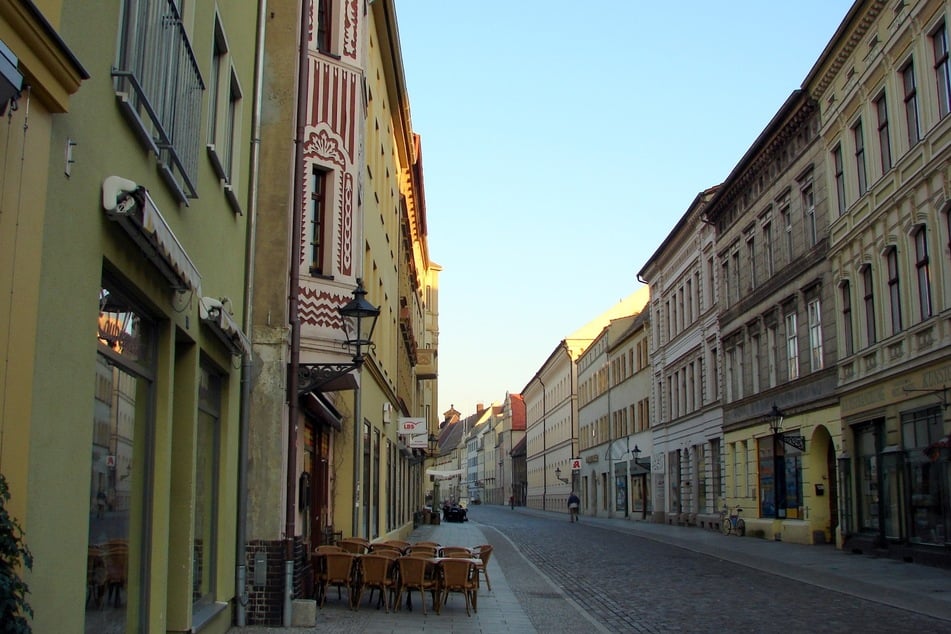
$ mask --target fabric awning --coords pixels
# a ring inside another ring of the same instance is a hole
[[[313,392],[309,392],[301,396],[300,402],[305,413],[319,421],[323,422],[338,431],[342,431],[342,415],[322,396]]]
[[[439,470],[432,468],[427,468],[426,474],[436,479],[448,479],[454,477],[462,476],[466,471],[465,469],[445,470]]]
[[[201,296],[201,277],[198,270],[173,232],[144,187],[138,185],[132,181],[111,175],[103,181],[103,206],[108,218],[119,223],[132,239],[142,250],[144,255],[153,263],[176,290],[190,290]]]
[[[229,348],[233,354],[238,355],[245,354],[250,355],[252,351],[250,341],[232,316],[223,306],[221,300],[209,297],[202,297],[199,303],[201,319]]]

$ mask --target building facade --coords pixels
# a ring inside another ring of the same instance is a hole
[[[714,225],[720,274],[718,287],[725,478],[725,505],[742,508],[748,534],[800,543],[831,543],[837,523],[835,455],[840,445],[839,411],[835,390],[836,348],[834,306],[835,284],[831,281],[828,257],[828,208],[826,154],[819,143],[819,104],[804,91],[795,90],[721,186],[704,211],[705,219]]]
[[[716,516],[722,503],[722,412],[720,408],[719,341],[718,306],[716,292],[719,275],[714,228],[703,221],[704,209],[718,189],[713,187],[697,195],[672,231],[639,272],[638,279],[649,285],[651,324],[650,366],[653,374],[652,388],[653,444],[649,458],[652,479],[653,517],[655,521],[686,525],[706,525]]]
[[[0,468],[10,479],[16,508],[35,559],[28,577],[33,631],[226,631],[232,622],[231,602],[236,595],[235,519],[238,494],[243,359],[251,351],[245,334],[247,237],[253,208],[251,167],[258,15],[254,2],[220,8],[211,3],[133,2],[99,4],[16,0],[0,8],[0,35],[24,81],[2,134],[4,146],[27,158],[3,174],[2,252],[10,264],[3,297],[17,308],[1,310],[7,364],[18,372],[3,377]]]
[[[829,257],[834,287],[839,360],[837,373],[842,425],[842,448],[837,454],[841,496],[840,539],[846,548],[946,566],[951,518],[948,405],[951,297],[949,151],[951,100],[949,96],[948,26],[951,4],[942,0],[893,5],[885,2],[856,2],[804,86],[822,106],[820,141],[830,167],[825,171],[829,189]]]

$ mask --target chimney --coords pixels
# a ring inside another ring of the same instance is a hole
[[[484,409],[484,404],[480,402],[476,404],[476,413],[479,414],[483,413],[485,408]]]

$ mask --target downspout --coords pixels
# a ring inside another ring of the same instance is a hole
[[[542,387],[542,393],[543,409],[542,413],[543,435],[543,493],[542,497],[543,505],[542,510],[547,510],[547,420],[546,387],[539,373],[535,376]]]
[[[252,118],[252,135],[250,151],[249,204],[247,238],[245,259],[246,285],[244,293],[244,332],[250,339],[253,326],[252,313],[257,211],[258,205],[258,175],[260,156],[260,128],[263,87],[263,64],[265,33],[266,0],[259,0],[257,21],[255,72]],[[238,461],[236,537],[235,624],[239,627],[245,627],[247,619],[246,610],[248,602],[246,553],[247,543],[247,515],[248,501],[247,480],[251,382],[253,353],[242,356]]]
[[[295,518],[296,510],[296,450],[298,406],[298,372],[300,352],[300,339],[298,301],[301,249],[299,234],[302,222],[303,210],[303,145],[306,122],[308,29],[311,0],[302,0],[299,30],[299,45],[295,142],[293,200],[290,238],[292,242],[288,299],[288,323],[291,335],[288,380],[288,412],[286,482],[285,563],[285,586],[283,624],[290,628],[293,594]]]

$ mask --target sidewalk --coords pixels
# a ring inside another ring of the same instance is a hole
[[[855,597],[951,621],[951,571],[933,567],[841,551],[830,545],[800,545],[748,537],[727,537],[713,530],[636,521],[582,516],[581,522],[661,542]],[[566,517],[565,513],[522,508],[518,512],[548,517]]]
[[[403,606],[402,611],[386,613],[368,605],[368,595],[364,596],[359,609],[349,610],[345,591],[342,600],[338,602],[336,591],[331,589],[324,607],[317,609],[317,622],[315,627],[232,627],[228,634],[302,634],[317,631],[332,631],[336,633],[375,634],[408,634],[417,632],[464,633],[495,634],[499,632],[514,632],[534,634],[536,630],[514,595],[494,555],[489,561],[487,568],[493,590],[489,591],[483,579],[480,585],[477,611],[467,616],[463,597],[452,593],[438,615],[432,610],[430,594],[426,596],[426,616],[421,611],[418,593],[414,593],[412,613]],[[479,528],[472,522],[420,525],[410,534],[409,541],[435,541],[444,545],[475,546],[489,542]]]

